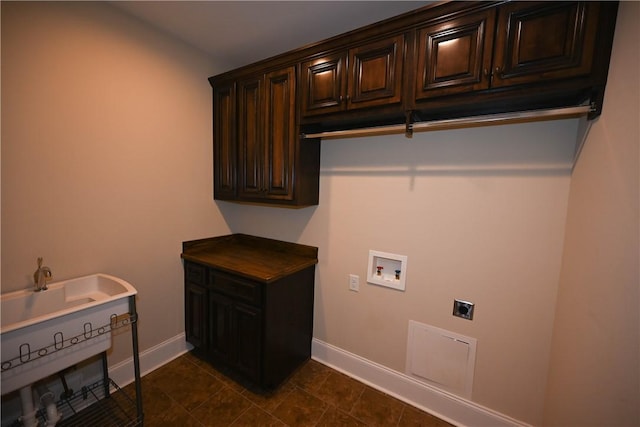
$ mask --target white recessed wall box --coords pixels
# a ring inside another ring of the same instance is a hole
[[[405,289],[407,266],[407,256],[371,250],[370,249],[369,254],[367,277],[367,282],[371,284],[388,287],[394,289],[404,291]]]

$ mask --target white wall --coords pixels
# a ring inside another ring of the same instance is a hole
[[[2,292],[30,287],[37,257],[42,256],[57,280],[98,272],[113,274],[131,282],[139,291],[138,305],[141,349],[145,349],[183,332],[183,282],[180,257],[182,241],[229,232],[227,226],[212,198],[211,93],[207,77],[216,71],[210,58],[183,44],[151,30],[104,3],[82,2],[2,2]],[[117,346],[113,362],[131,355],[128,340]]]
[[[404,372],[408,319],[416,320],[479,339],[472,400],[526,422],[540,424],[543,403],[569,187],[569,166],[575,142],[577,121],[572,120],[417,134],[411,140],[400,136],[327,141],[322,143],[320,206],[296,211],[220,203],[220,207],[232,230],[319,246],[319,263],[317,269],[314,337],[400,372]],[[405,293],[365,284],[368,249],[408,255],[407,288]],[[451,316],[454,297],[476,302],[476,313],[472,322]],[[348,273],[361,275],[361,289],[357,294],[348,290]]]
[[[545,410],[545,426],[640,426],[640,367],[639,264],[640,130],[640,35],[638,24],[640,17],[640,2],[622,2],[620,7],[602,116],[594,124],[572,177],[569,202],[565,244],[557,307]]]
[[[570,214],[566,218],[570,184],[569,165],[575,139],[575,120],[417,134],[410,141],[401,136],[323,142],[320,206],[296,210],[216,203],[211,199],[211,94],[206,77],[217,72],[210,59],[101,3],[58,3],[2,2],[2,292],[28,287],[37,256],[43,256],[58,280],[102,270],[132,281],[139,291],[141,349],[147,349],[183,331],[182,271],[179,257],[181,241],[237,231],[319,246],[320,261],[316,276],[315,337],[400,372],[404,371],[407,324],[410,318],[479,339],[473,401],[533,425],[542,425],[545,399],[549,421],[561,420],[552,403],[565,392],[578,393],[579,386],[559,387],[565,379],[552,370],[546,395],[549,361],[562,372],[568,348],[558,343],[576,331],[584,335],[591,329],[586,320],[568,320],[555,311],[566,223],[568,234],[560,296],[561,302],[580,294],[571,277],[583,256],[571,261],[568,251],[581,245],[583,210],[595,216],[612,215],[615,221],[597,220],[598,231],[620,221],[629,226],[633,216],[617,212],[628,193],[612,193],[613,207],[602,213],[598,210],[613,181],[599,172],[604,157],[628,161],[613,128],[629,127],[605,116],[609,108],[632,115],[637,126],[638,108],[627,92],[606,95],[605,114],[595,126],[576,173],[581,183],[572,185]],[[404,293],[365,284],[368,249],[408,254],[407,289]],[[450,316],[454,297],[476,302],[476,316],[471,322]],[[636,320],[631,313],[618,320],[608,308],[598,327],[605,331]],[[572,402],[567,416],[598,402],[589,395]],[[637,48],[638,33],[635,27],[615,43]],[[348,273],[361,275],[360,293],[348,291]],[[589,203],[578,200],[595,186],[602,199]],[[617,281],[618,275],[595,280],[590,300],[597,299],[599,283]],[[127,357],[126,343],[119,343],[114,361]],[[638,163],[620,168],[625,183]],[[630,290],[622,284],[614,286],[617,300]],[[637,71],[615,78],[624,81],[637,79]],[[581,367],[572,378],[583,376],[588,367]],[[625,257],[623,274],[632,274]],[[596,271],[606,270],[606,264],[595,264]],[[555,315],[558,327],[552,346]],[[622,144],[633,144],[633,133]],[[621,389],[634,387],[631,379]],[[620,245],[614,254],[625,253]]]

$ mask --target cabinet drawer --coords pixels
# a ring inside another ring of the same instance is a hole
[[[203,286],[205,286],[206,282],[206,267],[202,265],[196,264],[187,261],[185,268],[185,277],[187,282]]]
[[[257,306],[261,306],[261,285],[258,283],[245,280],[232,276],[216,272],[211,272],[209,279],[209,287],[213,290]]]

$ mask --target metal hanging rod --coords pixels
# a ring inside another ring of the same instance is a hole
[[[357,129],[321,132],[301,135],[303,139],[319,138],[324,139],[337,139],[368,136],[375,136],[397,134],[404,133],[409,139],[414,132],[419,132],[462,128],[527,122],[581,117],[594,110],[592,105],[583,105],[581,106],[560,108],[528,111],[484,115],[461,118],[412,123],[408,120],[406,124],[392,125]]]

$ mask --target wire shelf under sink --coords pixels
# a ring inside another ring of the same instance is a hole
[[[56,406],[63,417],[57,425],[63,427],[84,427],[88,426],[115,427],[125,427],[142,426],[142,421],[137,418],[137,412],[136,402],[112,380],[108,379],[106,386],[104,381],[99,381],[89,386],[84,387],[67,399],[61,399]],[[110,392],[106,394],[110,387]]]
[[[107,385],[101,380],[89,386],[84,387],[67,399],[63,398],[57,404],[58,409],[62,416],[62,420],[56,425],[70,427],[74,426],[83,427],[91,425],[105,427],[126,427],[142,425],[142,421],[137,419],[136,404],[134,400],[112,380],[108,379]],[[106,393],[107,387],[111,387],[108,396]]]
[[[108,379],[106,383],[101,380],[81,389],[68,398],[61,398],[57,403],[57,408],[62,418],[56,425],[62,427],[85,427],[89,426],[112,427],[131,427],[143,425],[142,419],[138,419],[136,402],[112,380]],[[46,422],[46,413],[44,409],[39,409],[36,416],[43,426]],[[23,426],[18,420],[10,426],[13,427]]]

